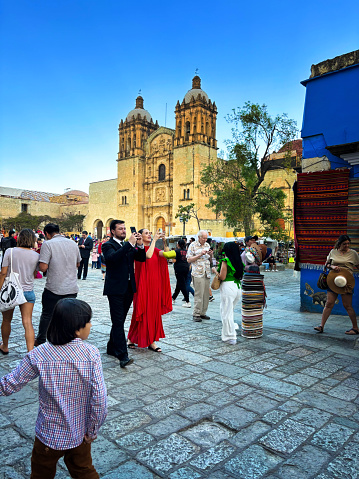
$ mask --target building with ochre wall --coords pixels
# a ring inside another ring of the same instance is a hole
[[[183,224],[175,217],[180,205],[195,204],[202,229],[207,229],[212,236],[232,236],[232,232],[224,223],[223,218],[217,218],[214,212],[206,207],[208,196],[199,187],[202,167],[217,158],[216,121],[218,108],[201,87],[201,79],[196,75],[192,81],[192,87],[185,95],[182,101],[178,101],[175,107],[175,129],[170,129],[159,125],[145,108],[142,96],[137,97],[135,107],[119,125],[119,149],[117,161],[117,179],[102,181],[90,184],[89,212],[85,220],[85,228],[100,237],[109,232],[110,221],[114,218],[124,219],[128,227],[147,228],[152,232],[161,227],[167,234],[178,235],[183,234]],[[286,169],[279,164],[284,154],[280,151],[270,157],[271,161],[278,160],[278,169],[268,172],[264,185],[282,188],[287,195],[286,209],[292,210],[293,202],[291,190],[296,174],[293,168]],[[192,235],[198,233],[198,223],[192,217],[185,227],[186,235]],[[299,157],[298,149],[295,145],[293,149],[293,158]],[[260,225],[256,222],[255,226],[259,229]]]
[[[201,79],[196,75],[192,82],[192,87],[175,107],[175,129],[166,128],[153,121],[151,114],[145,108],[142,96],[137,97],[135,107],[119,125],[118,179],[90,184],[89,213],[85,221],[86,228],[93,231],[104,228],[108,231],[110,220],[115,217],[124,220],[128,226],[134,225],[139,229],[144,227],[154,231],[159,228],[173,235],[180,235],[183,231],[183,225],[175,216],[180,205],[195,203],[201,222],[201,227],[209,229],[213,236],[224,236],[228,228],[224,227],[222,220],[216,220],[216,215],[205,206],[209,199],[199,188],[202,165],[217,158],[216,124],[217,108],[215,104],[201,88]],[[186,234],[195,234],[198,230],[197,220],[191,219],[186,225]]]

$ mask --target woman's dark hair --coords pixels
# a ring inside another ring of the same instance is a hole
[[[58,301],[54,309],[50,323],[47,332],[47,340],[54,345],[63,345],[72,341],[76,336],[75,332],[85,327],[85,325],[91,321],[92,313],[91,307],[84,301],[73,298],[65,298]]]
[[[31,229],[25,228],[27,229],[22,229],[19,234],[17,240],[17,246],[19,247],[26,248],[30,248],[28,249],[34,248],[36,240],[36,236],[32,229]]]
[[[243,263],[241,258],[238,244],[234,242],[229,242],[224,244],[223,250],[226,256],[230,261],[236,271],[234,274],[235,278],[240,280],[243,276]]]
[[[143,228],[139,230],[138,233],[142,235],[143,231],[147,228]]]
[[[180,249],[186,249],[186,243],[184,239],[180,239],[178,242],[178,245]]]
[[[349,241],[351,244],[351,240],[349,236],[347,235],[340,235],[336,242],[334,246],[335,249],[339,249],[342,243],[346,242],[344,241]]]

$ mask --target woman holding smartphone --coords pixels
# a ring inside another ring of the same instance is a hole
[[[165,337],[162,321],[162,315],[172,311],[172,301],[167,259],[172,252],[168,252],[168,248],[165,236],[159,229],[156,233],[151,244],[151,232],[147,229],[142,229],[138,231],[142,236],[143,243],[146,251],[146,262],[135,262],[135,268],[136,290],[133,301],[133,313],[130,327],[128,335],[128,348],[133,349],[136,344],[140,347],[149,349],[156,352],[162,352],[161,348],[157,346],[156,341]],[[164,247],[163,251],[155,247],[156,241],[162,238]]]

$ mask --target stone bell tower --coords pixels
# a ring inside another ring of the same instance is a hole
[[[215,148],[217,147],[216,134],[216,124],[217,108],[215,102],[212,103],[207,94],[201,88],[201,81],[200,77],[196,75],[192,81],[192,89],[187,92],[181,104],[178,101],[175,109],[176,123],[175,146],[179,146],[197,143],[203,143]]]
[[[119,142],[117,184],[117,216],[133,226],[140,228],[143,224],[144,185],[145,179],[145,144],[148,138],[153,132],[159,128],[158,122],[154,123],[152,118],[149,112],[143,108],[144,104],[143,98],[139,95],[136,99],[136,105],[134,109],[129,112],[125,120],[121,120],[119,127]]]
[[[144,102],[143,97],[139,95],[136,99],[136,104],[135,109],[131,110],[126,117],[125,121],[121,120],[119,127],[119,147],[118,160],[119,160],[129,157],[144,155],[144,143],[150,134],[159,127],[158,122],[154,124],[150,113],[144,109]]]
[[[215,214],[207,208],[208,198],[201,190],[200,176],[204,166],[217,159],[216,121],[217,113],[216,103],[210,100],[206,92],[201,89],[201,78],[196,75],[192,81],[192,88],[185,95],[181,104],[178,100],[175,110],[176,122],[173,155],[173,176],[174,180],[173,203],[173,212],[177,213],[179,205],[185,206],[193,202],[200,218],[211,221],[216,219]],[[196,221],[192,218],[187,226],[187,230],[197,231],[198,227]],[[182,224],[176,224],[175,234],[181,234]]]

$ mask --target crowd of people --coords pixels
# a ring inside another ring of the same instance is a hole
[[[210,319],[207,312],[211,296],[211,272],[220,283],[220,314],[222,323],[221,340],[230,345],[236,344],[238,324],[234,321],[234,309],[242,296],[241,283],[244,273],[259,273],[259,267],[271,254],[266,245],[258,243],[258,237],[247,236],[242,244],[235,242],[225,243],[217,261],[207,231],[202,230],[187,244],[184,239],[179,240],[176,248],[170,252],[164,234],[160,229],[153,235],[148,229],[132,230],[127,240],[125,221],[113,220],[110,225],[110,234],[99,243],[84,230],[78,240],[62,235],[58,225],[49,222],[41,233],[25,228],[17,234],[11,233],[1,244],[3,254],[0,275],[0,290],[11,269],[18,273],[25,300],[20,309],[28,353],[15,370],[0,379],[0,395],[9,395],[18,391],[30,380],[40,376],[39,391],[40,405],[36,428],[36,436],[32,456],[32,478],[54,477],[58,459],[63,456],[70,473],[77,471],[74,477],[99,478],[91,460],[91,442],[95,439],[107,413],[106,387],[104,383],[100,354],[97,348],[84,342],[90,334],[92,310],[88,304],[77,299],[79,280],[86,280],[90,260],[97,270],[100,261],[104,282],[103,294],[107,297],[112,322],[106,353],[118,359],[122,369],[135,361],[128,354],[129,349],[146,348],[155,353],[163,352],[157,342],[165,336],[161,315],[169,314],[181,291],[184,307],[192,308],[188,295],[194,295],[193,321],[198,322]],[[355,312],[352,306],[353,288],[352,274],[354,267],[359,267],[359,256],[350,246],[350,237],[342,235],[328,256],[326,264],[332,270],[328,277],[327,302],[323,312],[321,325],[315,328],[321,334],[339,293],[353,326],[346,334],[359,334]],[[42,298],[42,309],[36,338],[32,322],[32,314],[35,301],[34,280],[40,272],[46,277]],[[2,309],[0,355],[9,355],[9,340],[14,309]],[[176,286],[172,294],[168,266],[169,259],[174,263]],[[126,317],[133,302],[133,311],[127,338],[124,328]]]

